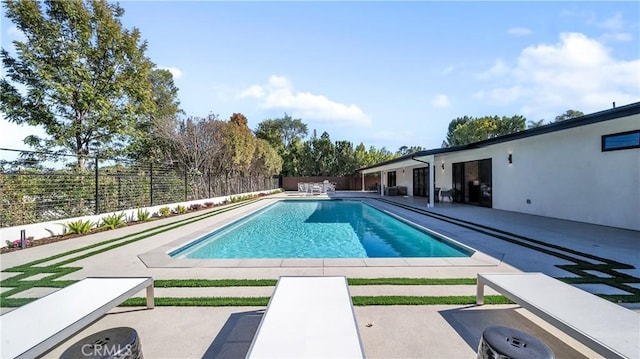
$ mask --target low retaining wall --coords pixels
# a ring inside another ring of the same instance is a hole
[[[125,213],[125,221],[129,222],[137,220],[137,213],[139,209],[148,211],[153,216],[159,216],[159,208],[166,207],[173,209],[180,205],[189,208],[189,206],[196,204],[204,205],[206,203],[222,204],[226,201],[231,201],[231,197],[240,197],[248,195],[257,195],[261,193],[266,193],[271,194],[278,190],[263,191],[251,192],[191,201],[173,203],[125,210],[107,213],[70,218],[60,219],[52,221],[36,223],[4,228],[0,229],[0,247],[6,246],[6,240],[13,241],[20,239],[21,230],[26,230],[26,237],[32,237],[36,240],[48,237],[64,234],[65,227],[64,223],[74,222],[80,220],[86,221],[88,220],[95,223],[100,223],[102,218],[116,214]]]

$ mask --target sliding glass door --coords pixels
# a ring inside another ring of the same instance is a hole
[[[492,164],[491,159],[483,159],[483,160],[453,163],[452,180],[454,192],[454,202],[472,204],[487,207],[492,207]]]
[[[423,167],[421,168],[417,168],[413,169],[413,196],[428,197],[429,167]]]

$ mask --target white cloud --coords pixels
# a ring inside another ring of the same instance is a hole
[[[266,109],[277,109],[284,110],[293,116],[305,119],[315,120],[319,122],[329,122],[338,125],[347,125],[368,126],[372,123],[369,118],[357,105],[340,103],[332,100],[323,95],[319,95],[308,92],[295,91],[290,81],[285,77],[272,75],[266,85],[253,85],[239,93],[238,98],[254,98],[258,100],[259,107]]]
[[[609,108],[614,100],[619,105],[640,101],[640,92],[637,81],[640,76],[640,58],[630,61],[620,60],[612,57],[609,50],[599,41],[579,33],[561,33],[559,42],[555,44],[541,44],[523,49],[514,65],[509,65],[499,59],[493,68],[478,75],[478,77],[494,82],[489,87],[474,93],[477,99],[498,105],[507,105],[521,102],[522,114],[526,116],[538,116],[549,113],[561,113],[568,109],[576,109],[586,113]]]
[[[630,33],[625,31],[625,22],[622,13],[618,12],[612,16],[601,21],[595,22],[596,26],[605,30],[605,33],[600,36],[600,39],[605,42],[608,41],[625,42],[633,40],[633,35]]]
[[[524,27],[515,27],[508,29],[507,32],[509,35],[516,36],[526,36],[532,34],[532,30],[529,29]]]
[[[618,32],[624,29],[624,21],[621,13],[619,12],[614,15],[602,21],[596,23],[597,26],[606,30],[614,32]]]
[[[160,69],[168,70],[172,74],[174,79],[177,80],[177,79],[181,79],[183,75],[182,71],[178,68],[177,67],[173,67],[159,66]]]
[[[443,108],[448,107],[450,106],[450,102],[449,98],[445,95],[443,94],[439,94],[432,99],[431,103],[433,107],[438,108]]]
[[[475,76],[479,79],[486,79],[493,78],[505,75],[509,71],[508,67],[502,59],[497,59],[493,66],[488,70],[480,73]]]

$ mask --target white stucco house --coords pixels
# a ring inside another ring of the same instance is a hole
[[[577,221],[640,231],[640,102],[639,102],[559,122],[462,146],[421,151],[372,166],[360,169],[364,181],[365,174],[378,174],[383,188],[382,196],[397,193],[397,187],[404,187],[408,196],[423,196],[429,206],[442,199],[449,200],[436,195],[437,191],[452,190],[453,202]]]

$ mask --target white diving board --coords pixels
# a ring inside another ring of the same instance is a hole
[[[488,285],[508,298],[556,327],[606,358],[640,358],[640,314],[541,273],[524,273],[494,274],[478,273],[477,284],[477,304],[484,304],[484,286]]]
[[[147,302],[147,308],[154,308],[153,277],[89,277],[36,300],[0,316],[0,330],[1,336],[0,357],[5,358],[33,358],[43,354],[104,315],[110,310],[120,304],[133,295],[146,288]]]
[[[365,358],[349,292],[346,277],[280,277],[247,355],[248,358]]]

